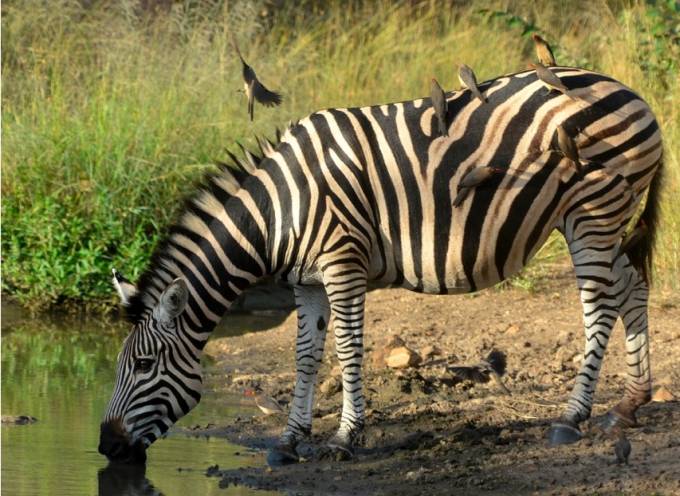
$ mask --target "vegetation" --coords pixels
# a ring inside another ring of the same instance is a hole
[[[473,67],[481,80],[523,69],[534,54],[529,34],[537,30],[554,45],[558,61],[607,73],[635,89],[650,103],[661,123],[665,142],[666,180],[656,270],[661,284],[680,286],[680,205],[670,200],[680,187],[680,90],[678,85],[680,4],[673,1],[641,2],[601,1],[551,2],[472,2],[467,6],[438,1],[370,2],[305,2],[309,8],[286,7],[285,2],[208,0],[96,2],[19,0],[2,2],[2,193],[3,290],[30,306],[45,307],[70,301],[111,303],[110,270],[114,266],[133,279],[137,277],[192,181],[198,177],[237,140],[249,142],[255,134],[272,134],[275,127],[323,107],[364,105],[426,96],[432,74],[448,87],[457,86],[453,65],[463,61]],[[227,40],[232,30],[265,83],[284,92],[284,106],[276,110],[257,108],[255,123],[247,121],[237,60]],[[551,243],[538,259],[561,253],[560,243]]]

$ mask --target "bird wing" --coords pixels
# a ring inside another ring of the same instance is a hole
[[[495,172],[494,168],[482,166],[471,169],[461,180],[458,186],[458,191],[462,188],[472,188],[478,186],[488,180]]]
[[[448,367],[448,370],[460,378],[464,380],[470,380],[477,383],[487,383],[490,379],[489,371],[484,369],[479,364],[474,366],[454,366]]]
[[[503,376],[506,370],[507,363],[507,359],[505,353],[501,351],[497,350],[492,350],[487,357],[485,361],[494,372],[499,376]]]
[[[278,93],[270,90],[265,87],[265,86],[256,79],[253,82],[253,95],[256,100],[261,104],[268,107],[276,106],[281,104],[282,100],[282,96]]]
[[[248,113],[250,117],[250,120],[253,121],[254,115],[254,90],[255,84],[257,80],[255,79],[250,83],[249,87],[248,96]]]

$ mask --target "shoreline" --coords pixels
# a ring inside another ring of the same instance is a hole
[[[315,393],[313,435],[300,449],[308,460],[299,464],[270,468],[262,467],[212,472],[220,486],[239,485],[304,494],[443,494],[455,490],[457,494],[570,494],[582,491],[667,494],[680,491],[680,467],[672,461],[680,458],[680,412],[677,401],[649,403],[639,411],[640,427],[628,431],[633,448],[630,466],[616,465],[612,442],[592,427],[590,420],[583,425],[584,439],[575,445],[549,448],[545,436],[550,422],[560,415],[576,374],[582,350],[582,310],[571,272],[557,275],[550,286],[537,294],[515,289],[482,292],[465,296],[428,296],[401,290],[376,290],[368,294],[366,313],[364,379],[367,401],[367,415],[362,446],[352,461],[324,460],[323,444],[338,426],[342,394],[333,386],[322,393],[319,386],[330,378],[336,365],[332,334],[329,333]],[[214,361],[205,383],[213,391],[239,394],[257,384],[280,402],[289,401],[294,383],[294,342],[296,318],[294,312],[272,330],[210,340],[205,351]],[[396,334],[418,353],[435,343],[441,350],[441,358],[468,364],[477,360],[494,347],[508,354],[508,372],[503,381],[513,393],[508,396],[492,381],[484,385],[451,381],[444,367],[424,366],[396,371],[384,366],[383,346]],[[650,330],[655,388],[662,385],[680,398],[680,378],[673,357],[663,349],[680,349],[680,310],[671,293],[653,292],[650,307]],[[285,427],[286,415],[264,416],[258,414],[229,425],[219,422],[209,429],[192,430],[189,434],[217,436],[248,447],[267,450]],[[595,400],[593,416],[601,415],[621,398],[625,373],[625,353],[620,322],[613,332]]]

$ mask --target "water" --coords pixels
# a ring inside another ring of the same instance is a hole
[[[205,477],[205,468],[218,463],[221,469],[265,464],[264,455],[229,443],[223,439],[190,437],[173,428],[166,439],[159,440],[149,450],[146,468],[107,467],[106,459],[97,452],[99,425],[104,409],[112,391],[115,359],[127,330],[126,325],[69,324],[13,319],[9,326],[3,317],[2,356],[2,415],[30,415],[39,419],[36,424],[17,426],[3,424],[1,428],[2,466],[2,493],[9,495],[152,495],[228,495],[272,494],[241,487],[220,489],[217,478]],[[178,422],[177,427],[229,422],[230,418],[254,412],[237,397],[217,396],[206,392],[197,408]],[[249,318],[235,316],[229,319],[229,328],[219,330],[219,335],[239,333],[266,328],[276,323],[273,317]]]

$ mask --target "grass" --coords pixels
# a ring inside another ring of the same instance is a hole
[[[255,134],[273,134],[274,128],[320,108],[362,105],[410,99],[428,94],[430,78],[434,75],[447,87],[457,87],[453,64],[464,62],[473,67],[481,80],[522,69],[533,56],[529,35],[534,28],[554,44],[558,61],[608,73],[636,90],[649,102],[659,119],[665,140],[666,179],[656,271],[660,285],[680,287],[680,205],[671,200],[680,188],[680,90],[678,86],[678,7],[677,3],[564,2],[556,9],[553,2],[475,2],[473,6],[443,7],[443,2],[307,2],[308,9],[272,9],[270,1],[177,1],[169,11],[149,12],[134,2],[95,2],[89,9],[74,1],[46,2],[29,0],[2,3],[2,220],[3,292],[36,309],[70,302],[109,305],[114,302],[108,277],[113,266],[134,280],[142,271],[163,229],[175,215],[188,186],[236,141],[250,142]],[[275,110],[257,108],[255,123],[248,122],[241,88],[240,69],[227,39],[232,29],[264,83],[285,93],[284,106]],[[553,243],[537,257],[552,259],[563,253],[560,243]]]

